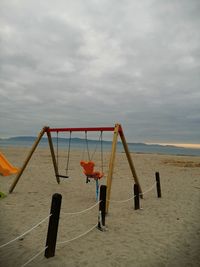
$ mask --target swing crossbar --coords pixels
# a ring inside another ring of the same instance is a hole
[[[113,127],[84,127],[82,128],[48,128],[47,127],[46,132],[74,132],[89,131],[87,132],[92,131],[114,131],[115,128]]]

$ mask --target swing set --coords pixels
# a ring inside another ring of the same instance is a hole
[[[23,165],[12,184],[10,187],[9,192],[12,193],[19,180],[23,173],[40,141],[45,133],[46,133],[50,150],[53,165],[56,179],[58,184],[60,183],[60,178],[69,178],[68,174],[70,153],[71,145],[71,138],[72,132],[85,132],[85,137],[88,155],[88,161],[81,160],[80,164],[83,169],[83,172],[86,177],[86,183],[90,182],[90,179],[94,179],[96,182],[96,198],[98,198],[98,187],[99,189],[98,181],[104,176],[103,169],[103,143],[102,136],[103,132],[113,132],[113,136],[111,152],[109,163],[108,172],[106,179],[107,190],[106,205],[106,212],[108,212],[112,181],[113,176],[114,166],[118,136],[120,136],[123,146],[129,165],[133,178],[135,182],[139,187],[139,191],[142,198],[142,190],[139,181],[128,147],[123,131],[122,126],[116,123],[114,127],[98,127],[76,128],[51,128],[46,126],[41,130],[30,151]],[[101,157],[102,171],[94,170],[95,164],[91,157],[90,157],[88,145],[87,132],[100,132],[101,152]],[[59,132],[69,132],[70,134],[68,146],[67,160],[66,167],[66,175],[60,174],[59,171],[58,141],[59,140],[58,135]],[[51,133],[57,132],[56,153],[55,152],[54,145],[52,139]]]
[[[85,131],[85,140],[86,144],[88,161],[80,160],[80,165],[83,169],[83,173],[86,177],[86,183],[89,183],[92,178],[95,180],[96,184],[96,199],[98,202],[99,190],[99,180],[104,176],[103,169],[103,141],[102,136],[103,132],[101,131],[99,138],[99,140],[101,143],[101,172],[99,171],[94,170],[95,162],[94,164],[93,158],[97,149],[98,143],[96,145],[91,157],[90,154],[88,140],[87,135],[87,131]],[[70,153],[71,147],[72,132],[70,131],[68,142],[67,156],[66,165],[65,169],[66,173],[65,175],[61,175],[58,170],[59,175],[58,173],[57,177],[60,178],[69,178],[68,174],[69,168]],[[56,152],[57,168],[59,171],[59,135],[58,137],[59,132],[57,132],[56,139]]]

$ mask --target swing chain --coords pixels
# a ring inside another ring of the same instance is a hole
[[[72,131],[70,131],[69,141],[68,144],[68,148],[67,161],[65,171],[66,169],[66,175],[68,175],[69,165],[70,154],[71,146],[71,139]]]
[[[100,140],[101,144],[101,161],[103,162],[103,140],[102,135],[103,137],[103,131],[101,131],[99,136],[98,141],[95,146],[94,150],[91,156],[90,155],[88,140],[87,135],[87,131],[85,131],[85,137],[87,152],[88,156],[88,160],[91,161],[92,161],[94,157],[97,150],[98,144]],[[101,164],[103,165],[103,163]]]
[[[91,161],[89,149],[88,140],[87,135],[87,131],[85,131],[85,138],[87,151],[88,156],[88,160]]]
[[[57,156],[56,154],[57,167],[58,175],[57,173],[56,177],[66,178],[69,178],[68,175],[60,175],[59,172],[59,138],[58,131],[55,132],[57,133],[56,140],[56,152]],[[68,152],[68,159],[69,157],[69,150]],[[69,162],[68,163],[69,165]]]
[[[103,174],[103,131],[101,130],[98,140],[98,141],[95,146],[95,148],[91,156],[90,155],[88,140],[87,135],[87,131],[85,131],[85,139],[87,151],[88,156],[88,160],[91,161],[92,161],[94,157],[97,150],[97,148],[100,141],[101,158],[101,171]],[[88,183],[88,180],[87,181]]]
[[[59,155],[58,150],[59,150],[58,143],[58,131],[55,133],[57,134],[56,139],[56,154],[57,158],[56,156],[57,162],[57,169],[59,169],[59,157],[58,153]]]

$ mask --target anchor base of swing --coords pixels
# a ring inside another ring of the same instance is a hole
[[[86,179],[86,183],[89,183],[90,181],[90,179],[99,180],[99,178],[95,176],[90,175],[92,176],[87,176]]]
[[[99,222],[96,228],[101,231],[103,232],[108,231],[108,228],[106,226],[100,225]]]
[[[69,176],[63,175],[59,175],[61,174],[57,175],[56,176],[56,177],[63,178],[69,178]]]

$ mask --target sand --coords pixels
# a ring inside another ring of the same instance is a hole
[[[109,212],[106,218],[107,231],[102,232],[95,228],[85,235],[73,241],[57,245],[55,257],[46,259],[43,252],[26,266],[55,266],[66,267],[81,266],[88,267],[103,266],[107,267],[128,266],[146,267],[179,266],[200,266],[200,164],[200,157],[162,155],[152,154],[131,154],[143,191],[149,190],[155,182],[155,172],[159,171],[161,180],[162,198],[157,198],[155,187],[144,195],[140,210],[134,211],[133,200],[125,202],[110,202]],[[0,246],[25,232],[49,215],[52,194],[57,193],[62,194],[62,202],[57,242],[70,240],[86,232],[97,224],[98,216],[98,206],[82,214],[72,215],[64,214],[83,210],[95,205],[95,182],[86,183],[79,164],[82,155],[81,151],[72,151],[70,159],[69,179],[62,179],[59,186],[56,182],[50,155],[48,148],[38,148],[36,151],[12,194],[8,194],[9,188],[13,181],[15,176],[4,177],[0,175],[0,191],[6,193],[7,197],[0,200]],[[0,249],[0,267],[22,266],[30,259],[45,248],[48,223],[47,220],[22,238]],[[125,200],[132,197],[133,182],[128,164],[124,153],[117,153],[111,193],[111,200]],[[9,147],[1,150],[13,165],[21,167],[30,148],[15,148]],[[62,174],[65,172],[66,154],[63,150],[60,156],[59,166]],[[107,173],[109,153],[104,153],[104,172]],[[100,156],[97,152],[95,159],[98,170]],[[100,184],[105,184],[107,179],[103,178]]]

